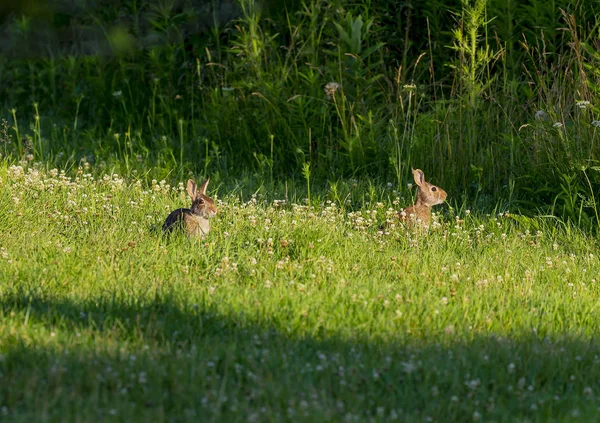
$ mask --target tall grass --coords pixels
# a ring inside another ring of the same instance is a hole
[[[236,178],[242,167],[273,179],[300,179],[306,162],[317,181],[334,174],[349,176],[369,175],[383,181],[406,182],[410,166],[424,168],[456,197],[463,196],[483,207],[502,197],[515,207],[531,210],[543,209],[593,228],[599,179],[597,139],[598,57],[593,47],[598,41],[597,18],[588,3],[532,1],[526,5],[496,0],[435,1],[412,8],[384,0],[361,2],[310,0],[290,3],[276,14],[271,7],[247,0],[238,3],[238,18],[230,22],[219,20],[219,4],[194,9],[143,2],[71,15],[70,26],[100,30],[99,50],[92,55],[85,45],[76,45],[67,53],[57,46],[48,57],[3,56],[0,65],[3,115],[8,119],[18,158],[32,153],[35,158],[62,165],[85,158],[110,167],[132,169],[142,162],[152,164],[161,177],[177,177],[194,170]],[[38,16],[26,19],[17,16],[8,19],[5,32],[17,44],[30,42]],[[189,23],[204,16],[212,16],[212,31],[194,32]],[[340,85],[333,95],[324,92],[325,85],[332,82]],[[564,178],[571,178],[575,190],[563,189]],[[534,118],[540,109],[549,120]],[[131,16],[128,24],[118,16]]]

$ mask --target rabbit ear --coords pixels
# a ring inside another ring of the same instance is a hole
[[[204,195],[206,195],[206,191],[210,178],[209,178],[201,185],[200,190],[200,192]]]
[[[422,170],[418,169],[412,169],[412,171],[414,178],[415,183],[419,186],[422,186],[425,182],[424,174]]]
[[[197,194],[197,186],[195,182],[193,180],[189,179],[187,182],[187,191],[189,195],[192,199],[195,199]]]

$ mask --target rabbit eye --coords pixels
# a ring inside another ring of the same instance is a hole
[[[199,204],[204,204],[204,201],[201,197],[198,201]]]
[[[435,192],[436,190],[437,192],[437,188],[435,186],[430,189]]]

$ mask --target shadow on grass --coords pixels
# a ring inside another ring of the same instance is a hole
[[[469,340],[441,340],[437,343],[403,337],[408,343],[342,339],[333,335],[319,339],[285,333],[285,322],[261,321],[242,314],[229,315],[207,306],[184,308],[171,298],[157,298],[149,304],[101,300],[78,303],[15,294],[1,299],[0,412],[11,421],[86,421],[110,419],[133,421],[388,421],[397,417],[400,421],[529,421],[566,421],[578,416],[585,421],[594,421],[599,417],[600,347],[597,342],[564,337],[552,341],[522,334],[506,338],[478,334]]]

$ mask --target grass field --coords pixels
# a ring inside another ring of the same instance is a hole
[[[203,241],[177,236],[166,238],[154,229],[171,210],[189,204],[183,187],[136,182],[133,176],[106,175],[84,165],[75,177],[34,164],[18,166],[2,161],[0,170],[0,421],[366,421],[597,421],[600,417],[600,345],[598,341],[600,265],[597,252],[598,240],[552,220],[528,219],[499,210],[491,215],[439,206],[438,224],[427,234],[417,235],[392,226],[383,234],[378,227],[393,210],[410,204],[411,192],[402,186],[399,194],[386,187],[367,186],[364,182],[342,181],[333,189],[314,188],[309,206],[298,189],[287,194],[279,187],[252,192],[243,186],[214,183],[208,190],[220,207],[210,235]]]
[[[593,2],[564,0],[438,0],[419,3],[388,0],[30,1],[0,4],[0,389],[0,422],[206,422],[350,422],[354,421],[449,422],[600,422],[600,238],[600,32],[600,16]],[[184,186],[189,175],[212,177],[208,192],[220,209],[205,240],[163,235],[160,228],[169,211],[190,205]],[[394,223],[395,212],[413,203],[411,167],[424,169],[428,179],[448,191],[448,203],[437,207],[431,231],[414,233]]]

